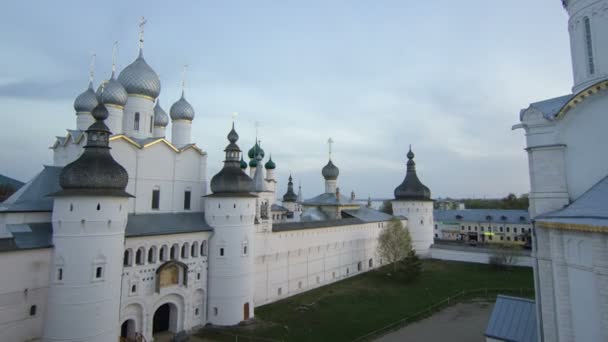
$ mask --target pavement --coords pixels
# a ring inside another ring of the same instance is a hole
[[[429,342],[440,341],[463,342],[481,342],[485,341],[484,332],[492,311],[494,303],[459,303],[443,310],[426,319],[413,323],[401,329],[386,335],[376,340],[378,342],[395,342],[410,341],[414,342],[419,341]]]

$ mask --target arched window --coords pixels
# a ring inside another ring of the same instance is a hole
[[[132,264],[132,250],[130,249],[128,249],[124,251],[123,262],[123,266],[131,266]]]
[[[181,252],[181,258],[184,259],[189,257],[189,245],[188,243],[184,243],[184,245],[182,245]]]
[[[175,244],[171,247],[170,252],[170,259],[172,260],[176,260],[178,255],[178,246],[179,245]]]
[[[143,265],[144,263],[144,259],[145,251],[144,247],[140,247],[136,252],[135,261],[137,265]]]
[[[156,246],[153,246],[149,248],[148,253],[148,263],[151,264],[156,262]]]
[[[139,112],[136,112],[134,116],[134,130],[138,131],[139,130],[140,116]]]
[[[160,261],[163,262],[167,260],[167,253],[168,247],[165,245],[163,245],[160,250]]]
[[[595,71],[594,63],[593,50],[592,40],[592,36],[589,17],[584,17],[584,29],[586,49],[588,67],[588,71],[590,75],[593,75]]]
[[[194,242],[191,247],[191,257],[196,257],[198,256],[199,246],[198,242]]]
[[[200,254],[202,256],[206,256],[207,254],[207,241],[205,240],[201,243]]]

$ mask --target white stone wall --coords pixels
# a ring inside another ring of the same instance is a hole
[[[41,337],[46,316],[47,297],[49,281],[49,266],[52,250],[51,248],[8,252],[0,253],[0,269],[4,273],[0,280],[0,341],[29,341]],[[31,316],[31,311],[34,306],[35,313]]]
[[[153,320],[156,309],[167,302],[177,306],[177,315],[175,319],[174,332],[178,332],[184,330],[188,331],[205,324],[207,320],[206,310],[208,276],[207,278],[209,240],[210,232],[193,233],[127,238],[125,244],[125,253],[123,259],[121,294],[120,324],[128,320],[133,320],[135,331],[142,333],[147,340],[152,340]],[[159,267],[172,259],[183,263],[188,266],[187,283],[161,288],[157,287],[158,276],[156,272]],[[175,248],[175,257],[171,259],[171,248]],[[138,250],[140,254],[138,259]]]
[[[402,216],[407,218],[407,225],[412,241],[412,246],[420,257],[427,257],[429,254],[429,249],[434,240],[434,229],[433,206],[433,201],[408,201],[392,200],[393,212],[395,216]]]
[[[245,319],[254,317],[254,255],[255,251],[254,226],[254,221],[256,213],[256,197],[211,197],[205,199],[205,218],[208,224],[215,229],[210,241],[209,260],[209,293],[208,322],[218,325],[232,325],[237,324]]]
[[[77,129],[82,130],[86,130],[95,121],[90,112],[78,112],[76,113],[77,117]]]
[[[183,146],[192,142],[191,135],[191,130],[192,122],[188,120],[173,120],[171,126],[172,131],[171,140],[174,145],[179,147]]]
[[[109,129],[112,134],[118,134],[123,133],[123,107],[114,105],[106,105],[109,114],[108,118],[104,122]],[[88,129],[87,126],[84,130]]]
[[[153,114],[154,100],[150,98],[137,95],[129,94],[127,103],[124,108],[122,132],[129,136],[131,136],[142,139],[152,137],[153,131]],[[138,129],[135,129],[135,113],[139,113],[140,116]]]
[[[255,306],[269,303],[343,279],[380,266],[383,262],[377,254],[377,241],[379,233],[389,222],[376,222],[363,224],[278,232],[261,232],[256,234],[256,246],[266,246],[256,250],[255,265]]]
[[[110,197],[71,196],[69,197],[55,197],[53,211],[53,254],[50,269],[48,301],[43,337],[45,341],[107,341],[114,340],[117,333],[120,302],[120,288],[122,265],[122,254],[127,216],[127,198]]]

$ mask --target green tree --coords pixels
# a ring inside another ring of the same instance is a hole
[[[398,262],[402,260],[412,251],[411,238],[408,230],[404,227],[400,219],[393,217],[388,225],[380,234],[378,238],[378,252],[382,258],[393,264],[393,271],[396,272],[399,266]]]
[[[379,211],[383,212],[390,215],[393,215],[393,209],[391,200],[385,200],[381,205],[379,208]]]
[[[410,281],[416,278],[420,273],[422,269],[422,263],[415,251],[416,250],[411,249],[408,253],[406,257],[400,262],[400,267],[403,275],[406,281]]]

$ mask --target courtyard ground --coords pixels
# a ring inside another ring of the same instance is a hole
[[[507,270],[497,270],[488,265],[432,260],[424,260],[422,274],[412,282],[405,282],[397,274],[388,275],[392,270],[386,267],[365,273],[273,303],[256,308],[255,312],[256,318],[252,324],[224,329],[206,328],[197,333],[201,337],[221,341],[235,341],[238,334],[238,341],[261,341],[265,340],[290,341],[336,341],[371,340],[398,328],[427,317],[446,306],[479,297],[486,297],[492,302],[497,292],[516,295],[533,296],[533,280],[531,268],[514,267]],[[432,305],[444,301],[441,305],[428,309]],[[449,304],[444,300],[449,297],[453,298]],[[407,317],[407,321],[397,322]]]
[[[481,342],[485,341],[484,333],[494,305],[486,302],[477,302],[473,303],[459,303],[444,309],[423,320],[410,324],[401,329],[387,334],[376,340],[378,342],[424,341],[430,342],[437,341],[466,342]]]

